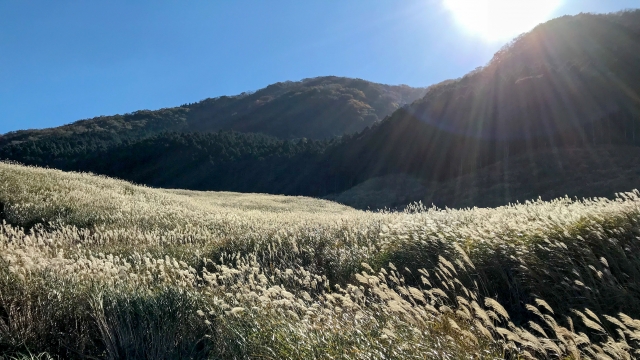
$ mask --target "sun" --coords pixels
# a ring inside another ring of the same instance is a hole
[[[443,0],[444,7],[452,12],[455,21],[469,32],[491,42],[507,40],[531,29],[540,23],[546,21],[561,4],[563,0]]]

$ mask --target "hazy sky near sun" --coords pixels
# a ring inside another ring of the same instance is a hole
[[[640,0],[536,0],[545,8],[507,5],[527,0],[335,0],[310,1],[290,0],[133,1],[127,0],[92,1],[3,0],[0,4],[0,134],[17,129],[52,127],[90,117],[174,106],[207,98],[256,90],[275,82],[327,75],[354,77],[381,83],[426,86],[446,79],[459,77],[485,63],[510,38],[534,24],[562,15],[583,12],[610,12],[640,6]],[[505,17],[510,12],[524,12],[529,17]]]

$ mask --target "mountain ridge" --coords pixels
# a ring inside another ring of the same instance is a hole
[[[202,132],[221,131],[258,132],[285,139],[306,138],[323,139],[359,131],[391,114],[394,110],[419,98],[426,93],[427,88],[415,88],[404,85],[390,85],[375,83],[360,79],[331,76],[322,76],[294,81],[279,82],[253,92],[245,92],[237,95],[209,98],[193,103],[154,110],[140,110],[129,113],[78,120],[58,127],[42,129],[19,130],[0,135],[0,145],[26,138],[37,139],[48,134],[63,136],[67,133],[80,133],[105,130],[123,134],[127,132],[137,138],[165,131]],[[306,126],[292,132],[282,128],[293,128],[294,119]],[[296,107],[302,107],[309,117],[298,116]],[[342,112],[342,116],[333,116],[332,110]],[[314,115],[312,110],[319,110]],[[274,124],[274,119],[281,123]]]

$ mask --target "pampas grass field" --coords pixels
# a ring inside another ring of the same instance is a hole
[[[414,204],[402,212],[364,212],[324,200],[282,196],[152,189],[105,177],[0,163],[0,359],[15,359],[419,359],[632,359],[640,356],[640,192],[620,193],[615,200],[600,199],[537,201],[491,209],[441,210]]]

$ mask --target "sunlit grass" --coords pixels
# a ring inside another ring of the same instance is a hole
[[[0,199],[5,223],[0,227],[0,353],[9,358],[203,358],[333,359],[490,358],[633,358],[639,355],[640,339],[640,242],[638,193],[621,194],[615,201],[603,199],[541,201],[492,209],[438,210],[415,205],[403,212],[362,212],[324,200],[252,194],[207,193],[152,189],[98,176],[0,164]]]

